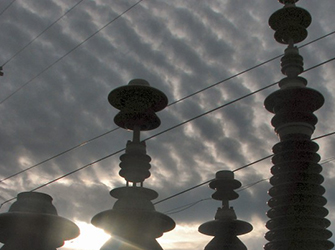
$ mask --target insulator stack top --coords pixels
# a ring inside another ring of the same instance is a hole
[[[1,249],[7,250],[28,249],[43,250],[48,249],[55,249],[62,246],[65,240],[76,238],[79,234],[79,228],[72,222],[64,218],[57,215],[57,210],[52,204],[52,199],[48,194],[33,192],[25,192],[18,194],[17,201],[12,205],[7,213],[0,214],[0,242],[4,243],[4,245]]]
[[[232,200],[238,198],[238,194],[233,190],[240,187],[241,183],[234,179],[234,173],[230,171],[220,171],[216,173],[216,178],[210,182],[210,188],[217,190],[212,196],[215,200],[222,200],[222,207],[218,209],[215,216],[215,220],[204,223],[200,226],[198,230],[202,233],[208,235],[214,236],[214,238],[209,242],[205,248],[205,250],[229,249],[240,250],[247,250],[244,244],[238,239],[237,235],[246,234],[252,230],[252,226],[247,222],[242,221],[237,219],[234,209],[231,207],[229,207],[229,200]]]
[[[304,9],[296,6],[293,4],[297,1],[279,1],[285,4],[284,8],[281,9],[272,14],[269,20],[269,24],[272,29],[276,31],[274,36],[276,41],[283,44],[294,44],[298,43],[302,41],[306,38],[308,34],[306,29],[311,23],[312,19],[310,14]]]
[[[137,127],[141,130],[152,130],[160,126],[160,120],[155,113],[162,110],[167,106],[168,100],[165,94],[159,90],[150,86],[148,82],[142,79],[133,79],[126,85],[113,90],[108,97],[110,104],[121,111],[114,117],[114,122],[120,127],[131,130]]]

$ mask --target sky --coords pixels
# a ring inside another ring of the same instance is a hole
[[[73,171],[121,150],[132,137],[131,132],[117,128],[113,120],[118,111],[108,104],[107,97],[110,91],[126,84],[133,78],[146,79],[152,86],[164,92],[172,105],[157,113],[161,120],[161,126],[155,130],[141,132],[141,139],[147,139],[147,152],[151,159],[151,177],[144,182],[144,186],[156,190],[159,195],[156,202],[214,178],[216,172],[222,170],[234,170],[271,154],[271,149],[278,139],[270,123],[273,115],[264,109],[263,102],[269,94],[278,89],[277,85],[209,113],[166,132],[160,133],[170,128],[282,79],[279,58],[192,96],[192,94],[282,54],[286,46],[274,42],[273,31],[267,26],[270,14],[283,7],[277,0],[206,0],[141,0],[7,0],[1,0],[0,5],[0,63],[3,67],[4,76],[0,77],[0,178],[3,179],[38,163],[44,163],[0,183],[0,204],[14,197],[19,193],[32,190]],[[82,237],[64,244],[63,250],[98,249],[108,237],[89,224],[92,217],[102,211],[112,208],[115,199],[109,196],[109,190],[126,185],[124,179],[118,175],[121,152],[36,190],[52,196],[59,215],[75,222],[81,227]],[[212,238],[196,232],[199,225],[213,219],[220,202],[210,199],[213,192],[207,184],[156,205],[156,210],[169,215],[178,225],[158,240],[164,249],[175,250],[203,249]],[[243,186],[266,180],[239,192],[240,198],[230,202],[240,220],[248,221],[254,228],[252,232],[240,237],[249,250],[261,249],[265,242],[267,204],[271,163],[268,159],[234,173]],[[302,74],[308,81],[308,86],[321,92],[326,100],[325,105],[315,113],[319,120],[314,133],[315,137],[335,131],[334,102],[334,61]],[[313,18],[308,37],[299,46],[335,31],[334,0],[300,0],[297,5],[309,11]],[[335,216],[335,160],[335,135],[317,140],[325,179],[328,219],[334,222]],[[334,57],[335,34],[299,49],[307,69]],[[5,213],[13,201],[2,205],[0,212]],[[335,223],[329,229],[335,233]]]

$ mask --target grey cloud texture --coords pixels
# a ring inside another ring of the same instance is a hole
[[[284,47],[273,40],[273,32],[268,26],[268,18],[276,10],[283,6],[276,1],[233,1],[145,0],[90,38],[91,35],[138,1],[123,1],[101,0],[94,1],[84,0],[24,50],[4,66],[4,76],[0,78],[0,101],[5,99],[18,88],[32,79],[27,85],[0,105],[0,178],[4,178],[117,127],[112,120],[118,111],[111,107],[107,100],[108,93],[114,88],[127,84],[132,78],[144,78],[167,95],[170,103],[283,53]],[[152,159],[151,177],[145,181],[145,186],[155,189],[160,195],[159,200],[213,178],[216,172],[223,169],[235,169],[271,154],[271,148],[278,140],[270,124],[272,115],[263,108],[264,97],[278,88],[276,86],[209,114],[147,141],[147,150]],[[70,219],[88,222],[96,213],[112,207],[114,201],[108,194],[110,189],[124,185],[124,181],[118,174],[120,153],[39,190],[51,195],[61,215]],[[157,114],[162,120],[161,128],[142,133],[142,139],[146,138],[281,79],[280,63],[278,59],[168,107]],[[15,196],[18,192],[27,191],[125,147],[127,140],[131,139],[132,133],[119,129],[77,149],[0,184],[0,203]],[[0,45],[0,64],[4,63],[47,27],[79,1],[56,1],[16,0],[0,17],[1,28]],[[259,249],[266,242],[264,238],[269,184],[265,181],[240,192],[240,198],[232,203],[239,218],[254,223],[255,230],[243,239],[250,250]],[[327,98],[324,107],[316,113],[319,119],[315,136],[334,131],[334,62],[330,63],[303,74],[309,82],[309,86],[320,91]],[[318,1],[306,0],[296,3],[311,13],[313,22],[309,29],[308,42],[333,31],[335,3],[331,0]],[[325,161],[324,171],[330,221],[335,218],[334,186],[334,137],[330,136],[317,141],[320,145],[320,154]],[[212,219],[219,204],[213,200],[206,200],[186,210],[171,215],[178,224],[195,226]],[[300,49],[307,69],[334,56],[334,36],[329,37]],[[205,185],[192,191],[157,205],[157,210],[163,212],[210,197],[213,191]],[[270,177],[271,161],[267,160],[236,172],[234,176],[245,185]],[[169,248],[175,250],[196,248],[198,243],[186,243],[180,240],[180,248]],[[4,0],[0,4],[0,11],[12,1]],[[8,204],[3,206],[1,213],[7,211]],[[44,73],[33,79],[45,69]],[[208,243],[212,237],[206,237]]]

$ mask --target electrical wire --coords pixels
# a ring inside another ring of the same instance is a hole
[[[282,56],[283,55],[279,55],[254,66],[240,72],[223,80],[222,80],[202,89],[173,102],[168,105],[169,106],[173,105],[193,96],[204,91],[234,78],[252,70],[268,63]],[[48,161],[56,158],[75,149],[85,145],[90,142],[112,132],[120,128],[116,128],[106,132],[99,136],[93,138],[89,140],[55,155],[34,165],[23,170],[13,174],[0,180],[0,183],[4,181],[9,179],[36,167]],[[6,64],[18,54],[22,51],[52,26],[84,0],[79,1],[67,11],[59,18],[53,23],[43,31],[28,44],[5,63]],[[304,47],[329,36],[335,33],[334,31],[311,41],[299,47],[300,48]],[[132,9],[135,5],[131,6]],[[136,3],[138,5],[140,1]],[[131,9],[125,10],[127,11]]]
[[[23,51],[37,39],[48,30],[55,24],[72,10],[80,4],[84,0],[81,0],[79,1],[69,9],[61,16],[47,27],[40,33],[28,43],[22,48],[18,51],[5,62],[2,66],[3,67],[7,64],[19,54]]]
[[[48,70],[67,56],[78,48],[89,40],[102,30],[121,17],[126,13],[132,9],[136,6],[141,2],[144,0],[140,0],[128,8],[120,14],[110,21],[104,25],[96,31],[70,50],[62,56],[56,60],[51,64],[45,68],[43,70],[28,81],[19,87],[6,97],[2,100],[0,101],[0,105],[10,98],[26,86],[41,75]]]
[[[58,157],[72,151],[89,143],[112,132],[113,132],[119,128],[115,128],[115,129],[108,131],[107,132],[90,139],[79,144],[57,154],[42,161],[29,167],[15,173],[2,179],[0,179],[0,183],[4,182],[4,181],[12,178],[16,176],[34,168],[40,165]]]
[[[199,200],[195,202],[190,203],[176,208],[163,212],[163,213],[167,215],[171,215],[174,214],[179,213],[188,209],[200,203],[200,202],[212,200],[212,198],[206,198]]]
[[[82,170],[86,168],[113,156],[125,150],[125,148],[123,148],[95,161],[85,165],[68,173],[50,181],[39,186],[29,191],[32,192],[38,190],[49,185],[62,179],[66,177]],[[180,195],[195,189],[209,183],[216,179],[211,179],[209,180],[204,182],[187,189],[170,196],[154,203],[152,204],[155,205],[164,202]],[[245,168],[253,165],[271,157],[273,154],[272,155],[265,157],[245,165],[232,171],[232,172],[236,172]],[[333,132],[311,139],[315,140],[323,138],[335,134],[335,132]],[[16,199],[18,197],[14,197],[12,198],[7,200],[0,204],[0,209],[1,209],[3,205]],[[249,184],[249,187],[256,185],[257,184]],[[267,179],[257,181],[257,183],[259,183]],[[329,162],[331,161],[326,162],[320,164],[324,164]],[[335,156],[334,159],[332,160],[335,160]]]
[[[181,98],[169,104],[168,106],[170,106],[189,98],[202,92],[209,89],[214,87],[220,84],[230,80],[237,77],[241,75],[257,68],[266,64],[279,58],[283,56],[285,54],[281,54],[274,57],[263,62],[253,66],[249,68],[231,76],[227,78],[217,82],[213,84],[195,92]],[[335,34],[335,31],[333,31],[329,33],[315,39],[298,47],[299,49],[307,46],[323,39],[334,34]]]
[[[206,112],[202,114],[196,116],[181,123],[167,129],[149,137],[142,141],[146,141],[165,133],[196,119],[213,112],[217,110],[232,104],[243,99],[259,92],[263,90],[273,86],[279,82],[277,82],[267,86],[245,95],[241,97],[220,106]],[[86,165],[70,172],[37,187],[30,191],[35,191],[41,188],[49,185],[72,174],[80,171],[96,163],[97,163],[125,150],[125,148],[119,150],[100,159]],[[153,204],[155,205],[164,201],[172,198],[181,194],[189,191],[200,186],[207,184],[210,181],[207,181],[189,189],[182,191],[182,192],[155,203]],[[334,58],[328,60],[322,63],[316,64],[319,66],[318,67],[325,64],[331,62],[329,61],[335,60],[335,56]],[[0,205],[1,209],[2,205],[6,203],[15,199],[15,197],[11,199],[6,201]],[[317,67],[313,66],[310,68],[305,70],[304,72],[306,72]],[[234,172],[242,169],[246,167],[244,166],[240,168],[233,171]],[[317,139],[325,137],[327,135],[325,135],[317,137]],[[335,132],[332,132],[327,134],[330,135],[335,134]],[[270,157],[271,156],[266,156],[268,157],[264,157],[264,160]],[[255,161],[259,163],[259,160]]]
[[[178,196],[192,190],[202,186],[216,179],[212,179],[208,181],[207,181],[192,187],[173,195],[166,198],[155,203],[153,204],[155,205],[163,202]],[[271,154],[260,159],[247,164],[232,171],[232,172],[236,172],[240,170],[244,169],[262,161],[263,161],[273,156],[275,154]],[[331,133],[324,134],[324,135],[312,138],[311,140],[316,140],[324,138],[335,134],[335,132],[331,132]],[[263,179],[254,183],[247,185],[250,187],[255,185],[258,183],[268,180],[269,178],[265,179]],[[322,165],[330,162],[331,161],[335,160],[335,157],[329,159],[324,162],[320,163]]]
[[[209,200],[214,200],[211,198],[205,198],[194,202],[186,204],[179,207],[174,208],[166,211],[164,214],[170,215],[178,213],[186,210],[196,205],[201,202]],[[267,181],[271,178],[265,178],[255,182],[245,185],[238,189],[236,192],[241,192],[254,186],[265,181]],[[335,160],[335,157],[331,157],[331,158],[325,160],[320,163],[320,165],[322,165],[326,164]]]
[[[9,7],[17,0],[14,0],[8,4],[0,13],[0,16],[6,11],[10,8]]]
[[[268,63],[282,56],[283,55],[279,55],[277,56],[272,58],[254,66],[240,72],[234,75],[224,79],[209,86],[204,88],[184,97],[169,104],[168,107],[178,103],[184,100],[202,92],[213,87],[237,77],[252,70]],[[88,143],[105,135],[115,131],[120,128],[115,128],[113,129],[108,131],[104,133],[85,142],[78,144],[78,145],[66,150],[36,164],[23,170],[13,174],[0,180],[0,183],[18,175],[36,167],[48,161],[56,158],[75,149],[85,145]],[[304,47],[322,39],[323,39],[333,34],[335,34],[335,31],[334,31],[311,41],[299,47],[300,48]],[[63,16],[70,11],[80,3],[82,1],[79,1],[79,2],[64,14]],[[319,66],[321,65],[319,65],[312,67],[314,68]],[[311,71],[312,68],[307,69]],[[327,61],[331,61],[333,59],[331,59]],[[59,19],[62,18],[61,16]]]

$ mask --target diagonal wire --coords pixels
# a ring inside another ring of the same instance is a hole
[[[119,128],[116,128],[100,135],[85,141],[64,151],[46,159],[40,162],[22,170],[15,173],[2,179],[0,179],[0,183],[4,182],[4,181],[12,178],[16,176],[32,169],[40,165],[58,157],[76,149],[85,145],[97,139],[117,130]]]
[[[220,84],[230,80],[237,77],[241,75],[257,68],[266,64],[279,58],[283,56],[285,54],[281,54],[281,55],[276,56],[263,62],[253,66],[247,69],[242,71],[227,78],[217,82],[213,84],[195,92],[181,98],[169,104],[168,106],[170,106],[189,98],[202,92],[209,89],[214,87]],[[329,33],[315,39],[298,47],[298,48],[302,48],[316,42],[334,34],[335,34],[335,31],[333,31]]]
[[[189,122],[222,108],[237,102],[243,99],[259,92],[273,86],[277,84],[276,82],[269,85],[250,93],[243,96],[232,101],[215,108],[204,113],[196,116],[192,118],[174,126],[167,129],[149,137],[142,141],[146,141],[165,133],[173,129],[181,126]],[[30,191],[34,191],[51,184],[72,174],[80,171],[92,165],[108,158],[118,153],[123,151],[125,149],[121,149],[117,151],[98,160],[72,171],[57,178],[39,186]],[[183,191],[177,194],[167,198],[161,201],[154,203],[154,205],[166,200],[170,199],[183,193],[185,193],[193,189],[201,186],[206,184],[212,180],[205,182],[198,185],[189,189]],[[327,63],[331,61],[335,60],[335,57],[325,61],[316,65],[318,67]],[[334,132],[312,139],[314,140],[322,138],[331,135],[335,134],[335,132]],[[4,203],[6,203],[15,199],[15,197],[6,201],[0,205],[0,209]],[[313,66],[303,72],[306,72],[317,67]],[[244,166],[232,172],[234,172],[245,168]],[[266,159],[272,156],[268,156],[263,158]],[[259,160],[255,161],[259,163]]]
[[[18,51],[3,64],[2,67],[3,67],[13,59],[24,50],[37,39],[44,33],[48,30],[72,10],[80,4],[84,0],[81,0],[79,1],[69,9],[61,16],[51,24],[47,27],[33,39],[22,48]]]
[[[224,82],[228,81],[245,73],[263,65],[282,56],[282,54],[271,59],[267,60],[248,69],[242,71],[232,76],[220,81],[213,84],[207,87],[202,89],[182,98],[171,103],[167,106],[171,106],[180,102],[197,94]],[[105,135],[115,131],[120,128],[116,128],[106,132],[101,135],[91,139],[78,145],[74,147],[64,151],[58,154],[43,161],[25,169],[2,179],[0,179],[0,183],[17,175],[27,171],[40,165],[50,160],[57,158],[57,157],[62,155],[75,149],[85,145],[86,144]],[[312,41],[301,46],[299,47],[301,48],[315,42],[327,37],[333,34],[335,34],[335,31],[313,40]],[[325,63],[325,62],[322,63],[305,70],[305,72],[315,68]],[[327,61],[326,62],[329,62],[335,59],[331,59]],[[71,8],[73,9],[75,6]],[[80,2],[76,3],[79,4]],[[195,119],[199,117],[194,118]],[[172,127],[171,130],[173,129]]]
[[[81,42],[66,53],[62,56],[56,60],[51,64],[45,68],[43,70],[28,81],[19,87],[14,91],[2,100],[0,101],[0,105],[4,103],[7,100],[18,92],[30,83],[41,75],[52,67],[63,59],[82,45],[86,42],[93,37],[102,30],[121,17],[141,2],[144,0],[140,0],[128,8],[120,14],[110,21],[104,25],[96,31]]]
[[[14,0],[11,2],[1,11],[0,16],[8,9],[9,9],[9,7],[17,0]]]
[[[212,198],[204,198],[188,204],[168,210],[165,212],[163,213],[170,215],[178,213],[186,210],[198,204],[203,201],[210,200],[212,200]],[[265,178],[249,184],[247,184],[243,186],[235,192],[241,192],[254,186],[265,181],[267,181],[271,178]],[[335,160],[335,157],[330,157],[332,158],[326,159],[326,160],[321,162],[320,165],[322,165],[326,164]],[[329,135],[327,136],[331,135],[332,134],[327,134]],[[325,134],[323,137],[326,136]]]

